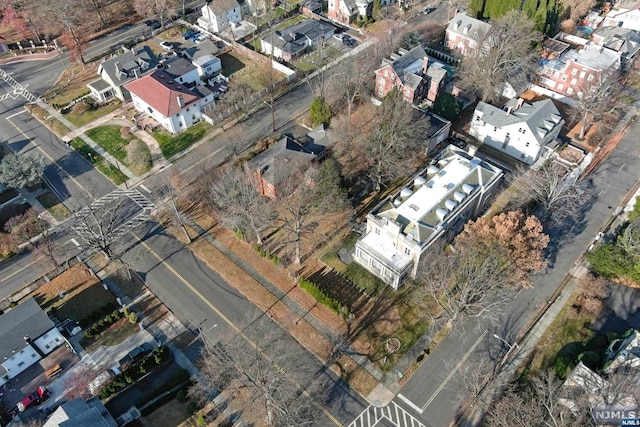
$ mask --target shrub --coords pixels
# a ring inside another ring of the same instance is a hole
[[[93,336],[93,331],[92,333],[91,329],[87,329],[84,331],[85,337],[90,338]]]
[[[107,315],[104,320],[106,324],[112,324],[114,319],[113,319],[112,315]]]
[[[552,368],[560,378],[564,379],[572,368],[575,366],[575,362],[571,358],[567,356],[557,356],[554,361]]]
[[[130,314],[129,312],[128,318],[129,322],[133,324],[137,323],[138,319],[138,317],[136,313],[132,312]]]
[[[186,402],[187,398],[187,394],[186,390],[179,390],[177,393],[176,398],[178,402]]]
[[[197,412],[198,409],[197,404],[196,402],[191,401],[187,404],[187,408],[186,409],[188,414],[193,415]]]
[[[314,126],[324,123],[329,125],[332,117],[332,112],[330,107],[324,97],[319,96],[314,99],[311,104],[309,110],[309,114]]]
[[[121,312],[117,309],[113,311],[112,314],[113,319],[117,321],[118,320],[121,318]]]
[[[128,307],[124,307],[123,309],[123,313],[125,317],[128,317],[130,313],[130,311]]]
[[[197,421],[197,425],[203,427],[207,425],[207,422],[204,416],[202,414],[198,416]]]

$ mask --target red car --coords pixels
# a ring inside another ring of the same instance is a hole
[[[18,401],[17,407],[19,412],[23,412],[24,411],[30,407],[40,402],[36,393],[30,393],[30,394],[26,396],[19,402]]]

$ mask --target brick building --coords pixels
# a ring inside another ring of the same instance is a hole
[[[445,47],[463,56],[468,55],[475,51],[483,40],[491,27],[490,24],[468,16],[463,12],[459,12],[449,23],[445,32]]]

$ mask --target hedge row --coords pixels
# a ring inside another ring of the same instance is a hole
[[[258,245],[254,245],[254,250],[259,253],[260,257],[266,258],[270,260],[276,265],[280,265],[281,261],[279,257],[276,255],[271,253],[267,250],[262,248]]]
[[[84,328],[87,326],[97,322],[101,319],[103,319],[106,315],[111,314],[118,308],[116,303],[111,302],[104,305],[98,309],[94,311],[91,315],[79,320],[80,326]],[[54,311],[54,315],[56,314]]]
[[[104,317],[105,318],[99,320],[84,331],[85,337],[90,338],[99,334],[105,330],[110,326],[122,318],[127,318],[132,323],[137,323],[138,318],[136,314],[129,311],[126,307],[122,311],[117,309],[112,312]]]
[[[327,295],[318,285],[311,281],[301,277],[299,280],[299,286],[312,296],[316,301],[323,305],[324,305],[334,312],[341,315],[348,315],[348,311],[346,309],[341,303]]]
[[[141,360],[135,362],[125,370],[122,374],[116,376],[102,387],[99,393],[100,400],[104,400],[123,389],[129,385],[137,381],[149,372],[153,368],[170,360],[171,354],[169,350],[163,346],[156,349]]]

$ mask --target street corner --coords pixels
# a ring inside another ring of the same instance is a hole
[[[372,406],[377,407],[384,407],[390,404],[394,397],[395,397],[395,393],[389,390],[381,381],[369,394],[366,399]]]

